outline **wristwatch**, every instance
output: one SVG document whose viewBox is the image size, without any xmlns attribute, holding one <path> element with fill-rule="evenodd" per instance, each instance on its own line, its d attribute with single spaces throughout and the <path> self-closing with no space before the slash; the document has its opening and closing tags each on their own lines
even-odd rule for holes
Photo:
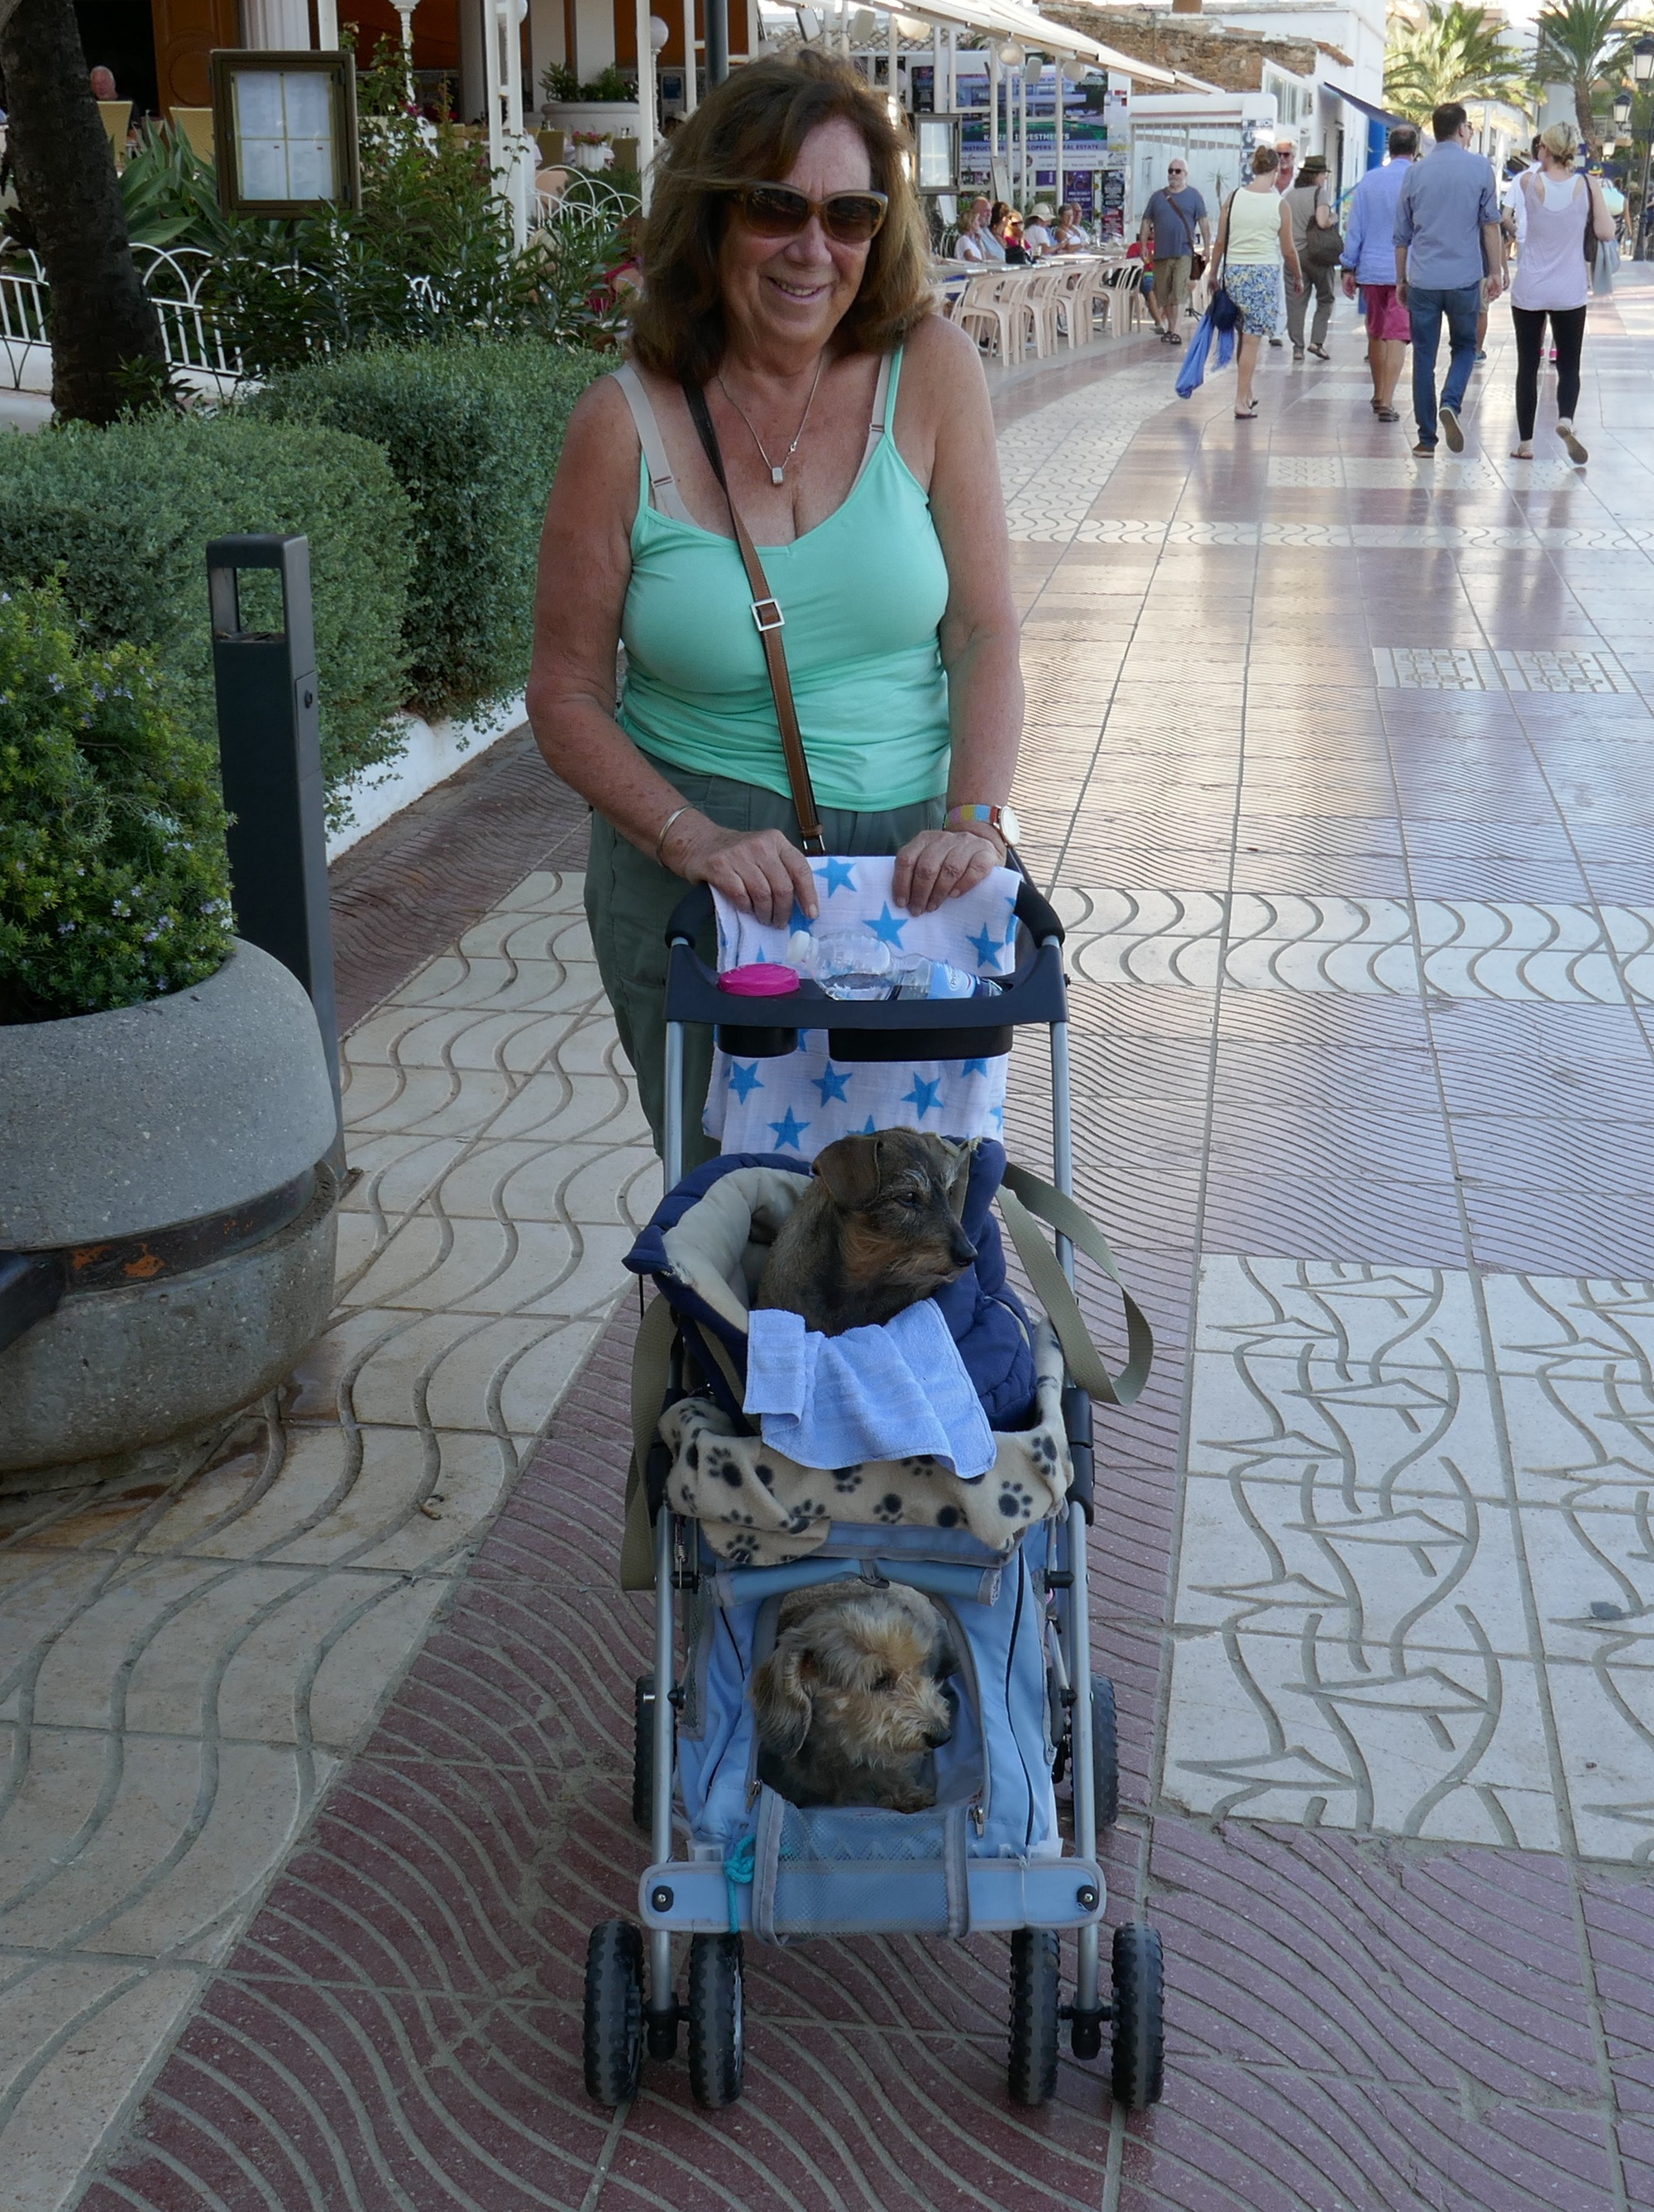
<svg viewBox="0 0 1654 2212">
<path fill-rule="evenodd" d="M 948 808 L 944 818 L 944 827 L 965 827 L 976 823 L 984 823 L 994 830 L 1009 848 L 1013 848 L 1020 842 L 1021 824 L 1014 808 L 1009 804 L 1003 805 L 955 805 Z"/>
</svg>

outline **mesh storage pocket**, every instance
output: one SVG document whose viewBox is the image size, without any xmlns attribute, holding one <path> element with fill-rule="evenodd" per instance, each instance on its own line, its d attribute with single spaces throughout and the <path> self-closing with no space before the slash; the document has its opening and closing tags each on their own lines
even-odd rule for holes
<svg viewBox="0 0 1654 2212">
<path fill-rule="evenodd" d="M 896 1932 L 962 1935 L 969 1925 L 965 1840 L 966 1805 L 960 1804 L 907 1814 L 875 1808 L 799 1808 L 766 1787 L 760 1795 L 754 1855 L 754 1928 L 761 1939 L 774 1941 L 791 1936 Z"/>
</svg>

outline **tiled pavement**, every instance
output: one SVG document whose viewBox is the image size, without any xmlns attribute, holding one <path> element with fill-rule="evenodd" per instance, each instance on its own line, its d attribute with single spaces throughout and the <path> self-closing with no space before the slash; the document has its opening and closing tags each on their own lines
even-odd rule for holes
<svg viewBox="0 0 1654 2212">
<path fill-rule="evenodd" d="M 1168 1941 L 1172 2055 L 1166 2103 L 1127 2124 L 1076 2065 L 1042 2115 L 1003 2100 L 1003 1948 L 869 1942 L 753 1956 L 748 2100 L 703 2116 L 671 2068 L 615 2121 L 585 2105 L 573 2054 L 579 1954 L 590 1920 L 626 1905 L 641 1857 L 623 1795 L 640 1612 L 610 1588 L 630 1310 L 601 1332 L 622 1223 L 650 1185 L 571 905 L 579 823 L 554 798 L 535 821 L 520 750 L 354 866 L 343 966 L 352 1038 L 354 1196 L 336 1339 L 245 1457 L 171 1498 L 14 1536 L 1 1553 L 15 1637 L 17 1742 L 63 1738 L 61 1779 L 27 1773 L 5 1817 L 0 2207 L 44 2212 L 182 2018 L 152 2090 L 102 2148 L 88 2207 L 1068 2206 L 1607 2212 L 1654 2206 L 1654 1665 L 1649 1659 L 1654 1436 L 1649 819 L 1654 292 L 1592 310 L 1585 475 L 1512 465 L 1504 331 L 1474 389 L 1467 460 L 1421 471 L 1368 416 L 1347 320 L 1330 371 L 1267 370 L 1260 422 L 1232 422 L 1226 380 L 1168 408 L 1163 360 L 1003 395 L 1002 450 L 1026 623 L 1027 857 L 1070 915 L 1081 1181 L 1158 1327 L 1161 1361 L 1145 1403 L 1107 1421 L 1107 1498 L 1095 1540 L 1099 1653 L 1120 1691 L 1128 1808 L 1111 1847 L 1116 1911 L 1148 1911 Z M 284 1775 L 211 1858 L 214 1775 L 279 1754 Z M 1018 1148 L 1038 1161 L 1045 1115 L 1036 1054 L 1013 1085 Z M 579 1347 L 602 1338 L 542 1443 L 533 1440 Z M 111 1873 L 144 1903 L 111 1913 Z"/>
</svg>

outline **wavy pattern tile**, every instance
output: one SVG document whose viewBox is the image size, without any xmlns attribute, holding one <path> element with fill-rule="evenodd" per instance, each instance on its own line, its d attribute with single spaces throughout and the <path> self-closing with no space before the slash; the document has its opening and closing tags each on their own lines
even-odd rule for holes
<svg viewBox="0 0 1654 2212">
<path fill-rule="evenodd" d="M 1213 987 L 1220 981 L 1238 990 L 1369 994 L 1416 999 L 1422 991 L 1445 998 L 1602 1006 L 1654 1002 L 1654 908 L 1479 899 L 1353 897 L 1111 889 L 1063 890 L 1054 895 L 1068 930 L 1068 957 L 1090 982 Z"/>
<path fill-rule="evenodd" d="M 1164 1786 L 1169 1802 L 1197 1812 L 1646 1863 L 1654 1850 L 1654 1284 L 1469 1274 L 1440 1269 L 1210 1257 L 1203 1261 L 1197 1310 Z"/>
<path fill-rule="evenodd" d="M 348 1158 L 360 1176 L 343 1201 L 338 1311 L 297 1374 L 195 1479 L 105 1502 L 71 1495 L 12 1516 L 0 1541 L 0 2209 L 51 2212 L 143 2069 L 245 1926 L 276 1866 L 471 1562 L 478 1540 L 614 1310 L 623 1252 L 658 1191 L 658 1172 L 592 963 L 578 874 L 535 873 L 357 1029 L 344 1044 Z"/>
</svg>

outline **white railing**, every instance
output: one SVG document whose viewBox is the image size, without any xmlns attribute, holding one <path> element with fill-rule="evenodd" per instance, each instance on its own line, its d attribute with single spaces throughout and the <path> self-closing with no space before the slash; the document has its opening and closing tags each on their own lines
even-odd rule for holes
<svg viewBox="0 0 1654 2212">
<path fill-rule="evenodd" d="M 565 216 L 583 226 L 607 223 L 616 225 L 639 211 L 639 198 L 610 182 L 599 173 L 571 169 L 565 185 L 556 193 L 536 192 L 535 227 L 542 227 Z"/>
<path fill-rule="evenodd" d="M 180 374 L 180 380 L 200 390 L 226 393 L 242 381 L 245 373 L 239 353 L 227 342 L 201 295 L 211 265 L 211 255 L 198 248 L 167 249 L 138 244 L 132 248 L 135 262 L 160 319 L 166 359 Z M 0 265 L 0 361 L 12 391 L 51 389 L 46 275 L 36 255 L 28 251 Z"/>
</svg>

